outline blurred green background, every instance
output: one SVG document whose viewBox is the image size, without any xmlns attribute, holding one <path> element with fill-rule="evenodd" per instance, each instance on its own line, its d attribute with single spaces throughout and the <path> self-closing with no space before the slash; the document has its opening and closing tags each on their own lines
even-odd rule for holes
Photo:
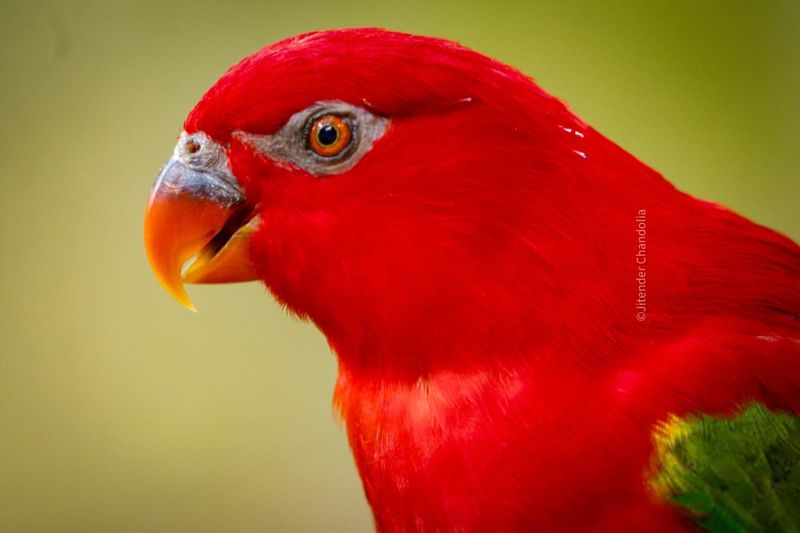
<svg viewBox="0 0 800 533">
<path fill-rule="evenodd" d="M 0 531 L 370 531 L 371 520 L 341 427 L 329 407 L 336 367 L 322 336 L 311 326 L 289 319 L 257 285 L 192 288 L 198 315 L 185 311 L 158 287 L 147 266 L 141 243 L 141 217 L 150 184 L 172 148 L 184 116 L 203 92 L 232 63 L 270 42 L 311 29 L 372 25 L 454 39 L 525 70 L 546 89 L 567 101 L 578 114 L 689 192 L 724 203 L 758 221 L 800 239 L 800 4 L 796 2 L 601 1 L 401 3 L 365 4 L 350 1 L 232 2 L 125 2 L 121 1 L 3 2 L 0 12 L 0 291 Z"/>
</svg>

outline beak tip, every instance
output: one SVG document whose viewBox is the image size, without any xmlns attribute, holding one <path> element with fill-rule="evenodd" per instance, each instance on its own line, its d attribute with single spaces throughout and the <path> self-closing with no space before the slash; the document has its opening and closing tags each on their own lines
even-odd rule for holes
<svg viewBox="0 0 800 533">
<path fill-rule="evenodd" d="M 159 283 L 166 293 L 186 309 L 196 313 L 197 309 L 192 302 L 183 284 L 183 280 L 179 276 L 175 276 L 171 269 L 161 269 L 155 266 L 152 268 L 156 273 L 156 277 Z"/>
<path fill-rule="evenodd" d="M 182 284 L 171 286 L 165 286 L 169 294 L 180 304 L 185 308 L 195 313 L 198 311 L 192 302 L 188 294 Z"/>
</svg>

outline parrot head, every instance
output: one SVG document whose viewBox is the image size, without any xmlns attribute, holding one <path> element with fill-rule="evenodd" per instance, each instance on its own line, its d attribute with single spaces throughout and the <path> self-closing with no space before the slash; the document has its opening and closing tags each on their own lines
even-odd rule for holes
<svg viewBox="0 0 800 533">
<path fill-rule="evenodd" d="M 670 414 L 700 409 L 718 414 L 747 399 L 797 398 L 797 380 L 782 379 L 797 367 L 798 249 L 792 242 L 715 204 L 692 198 L 587 125 L 517 70 L 451 42 L 375 29 L 351 29 L 305 34 L 268 46 L 232 67 L 208 90 L 188 116 L 173 153 L 152 188 L 145 214 L 145 244 L 151 266 L 164 288 L 182 304 L 192 307 L 183 284 L 260 280 L 289 311 L 316 324 L 340 359 L 334 401 L 346 421 L 351 447 L 380 531 L 592 529 L 678 530 L 675 517 L 654 504 L 643 482 L 652 424 Z M 634 317 L 643 293 L 646 298 L 646 322 Z"/>
<path fill-rule="evenodd" d="M 631 190 L 611 173 L 596 170 L 612 164 L 591 152 L 600 143 L 610 144 L 517 70 L 451 42 L 375 29 L 351 29 L 304 34 L 267 47 L 231 67 L 190 112 L 173 154 L 153 186 L 145 216 L 145 242 L 151 265 L 164 288 L 182 304 L 192 307 L 183 284 L 261 280 L 289 310 L 318 324 L 338 353 L 370 354 L 374 361 L 402 361 L 404 370 L 429 370 L 438 363 L 436 353 L 464 343 L 463 354 L 483 352 L 473 345 L 490 343 L 492 353 L 520 344 L 520 334 L 533 339 L 554 328 L 573 311 L 562 303 L 586 279 L 603 280 L 603 258 L 619 256 L 611 238 L 605 243 L 597 222 L 604 206 L 630 203 Z M 592 293 L 598 303 L 616 296 L 601 289 Z M 606 231 L 616 232 L 612 215 Z"/>
</svg>

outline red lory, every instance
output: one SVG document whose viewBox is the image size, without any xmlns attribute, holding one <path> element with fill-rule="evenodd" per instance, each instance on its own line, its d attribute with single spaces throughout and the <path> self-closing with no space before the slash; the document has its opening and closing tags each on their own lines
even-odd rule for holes
<svg viewBox="0 0 800 533">
<path fill-rule="evenodd" d="M 231 67 L 204 95 L 189 114 L 172 155 L 152 188 L 145 216 L 145 246 L 155 274 L 169 293 L 191 308 L 183 284 L 260 280 L 290 312 L 314 323 L 326 337 L 340 364 L 334 393 L 378 531 L 569 531 L 796 530 L 800 523 L 800 248 L 790 239 L 718 205 L 683 194 L 652 169 L 593 129 L 518 70 L 452 42 L 376 29 L 349 29 L 305 34 L 270 45 Z"/>
</svg>

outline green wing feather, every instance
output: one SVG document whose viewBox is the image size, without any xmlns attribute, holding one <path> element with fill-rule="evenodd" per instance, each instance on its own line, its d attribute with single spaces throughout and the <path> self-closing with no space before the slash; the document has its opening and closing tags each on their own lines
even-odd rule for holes
<svg viewBox="0 0 800 533">
<path fill-rule="evenodd" d="M 800 532 L 800 417 L 789 414 L 772 412 L 755 402 L 747 406 L 734 417 L 721 418 L 704 415 L 680 417 L 673 416 L 667 421 L 656 426 L 654 433 L 655 452 L 649 484 L 658 497 L 669 500 L 690 512 L 702 527 L 713 532 Z"/>
</svg>

